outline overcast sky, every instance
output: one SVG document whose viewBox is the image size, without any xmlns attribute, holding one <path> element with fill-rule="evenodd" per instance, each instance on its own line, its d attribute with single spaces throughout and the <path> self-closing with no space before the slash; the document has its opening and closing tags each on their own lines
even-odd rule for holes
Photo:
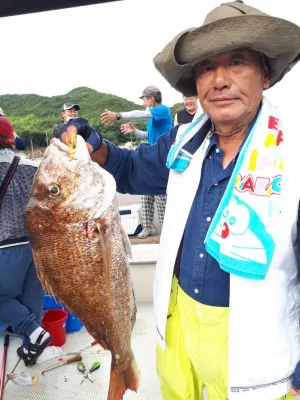
<svg viewBox="0 0 300 400">
<path fill-rule="evenodd" d="M 181 100 L 181 95 L 170 86 L 155 69 L 152 60 L 168 41 L 181 31 L 189 27 L 201 25 L 207 13 L 214 7 L 220 4 L 222 0 L 150 0 L 125 0 L 119 2 L 4 18 L 0 19 L 0 46 L 2 54 L 0 68 L 0 94 L 15 94 L 34 93 L 48 96 L 61 95 L 79 86 L 87 86 L 102 92 L 114 94 L 136 102 L 144 87 L 153 84 L 159 87 L 163 94 L 164 103 L 170 106 Z M 277 104 L 281 104 L 285 107 L 292 102 L 295 107 L 295 111 L 299 114 L 300 72 L 299 64 L 275 88 L 268 91 L 269 95 Z M 290 20 L 300 25 L 300 0 L 286 0 L 278 2 L 267 0 L 248 0 L 247 3 L 275 16 Z"/>
</svg>

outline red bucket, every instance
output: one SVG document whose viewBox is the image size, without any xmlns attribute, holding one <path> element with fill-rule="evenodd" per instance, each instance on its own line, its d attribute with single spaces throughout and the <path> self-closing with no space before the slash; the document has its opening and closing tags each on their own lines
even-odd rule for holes
<svg viewBox="0 0 300 400">
<path fill-rule="evenodd" d="M 51 335 L 53 339 L 50 345 L 59 347 L 65 344 L 66 340 L 66 322 L 68 315 L 67 311 L 60 309 L 48 309 L 45 313 L 42 319 L 42 327 Z"/>
</svg>

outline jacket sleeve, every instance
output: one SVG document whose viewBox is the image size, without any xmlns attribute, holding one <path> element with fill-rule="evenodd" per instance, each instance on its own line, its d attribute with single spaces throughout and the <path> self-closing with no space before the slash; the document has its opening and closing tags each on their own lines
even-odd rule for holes
<svg viewBox="0 0 300 400">
<path fill-rule="evenodd" d="M 292 382 L 292 386 L 293 386 L 297 389 L 299 390 L 300 388 L 300 363 L 299 361 L 296 367 L 294 376 Z"/>
<path fill-rule="evenodd" d="M 174 128 L 168 133 L 161 136 L 156 143 L 152 145 L 145 143 L 140 144 L 136 150 L 130 150 L 118 147 L 107 141 L 108 149 L 108 160 L 105 169 L 113 175 L 116 181 L 117 189 L 119 193 L 158 195 L 165 194 L 169 175 L 169 170 L 166 166 L 166 161 L 168 153 L 177 133 L 178 128 Z"/>
<path fill-rule="evenodd" d="M 25 141 L 19 137 L 17 136 L 15 136 L 16 149 L 21 150 L 25 150 L 27 146 Z"/>
</svg>

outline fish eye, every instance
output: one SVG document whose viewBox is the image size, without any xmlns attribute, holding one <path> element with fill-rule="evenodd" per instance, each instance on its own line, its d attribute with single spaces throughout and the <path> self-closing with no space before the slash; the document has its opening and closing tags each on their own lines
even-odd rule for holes
<svg viewBox="0 0 300 400">
<path fill-rule="evenodd" d="M 60 194 L 60 189 L 58 185 L 56 184 L 52 184 L 51 186 L 50 184 L 49 190 L 48 188 L 50 196 L 54 197 L 58 197 Z"/>
</svg>

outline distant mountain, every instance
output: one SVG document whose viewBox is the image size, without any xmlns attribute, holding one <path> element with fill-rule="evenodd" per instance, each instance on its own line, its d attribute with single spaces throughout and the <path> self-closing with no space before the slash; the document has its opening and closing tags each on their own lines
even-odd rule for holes
<svg viewBox="0 0 300 400">
<path fill-rule="evenodd" d="M 85 118 L 97 129 L 101 131 L 106 138 L 116 144 L 121 144 L 130 140 L 130 135 L 124 136 L 120 134 L 119 126 L 123 123 L 121 122 L 106 126 L 101 125 L 101 114 L 105 109 L 109 109 L 113 111 L 127 111 L 144 108 L 142 106 L 115 95 L 102 93 L 87 87 L 79 87 L 64 95 L 51 97 L 41 96 L 35 94 L 9 95 L 0 95 L 0 106 L 4 111 L 7 117 L 11 120 L 18 135 L 28 141 L 32 140 L 33 144 L 39 146 L 45 146 L 47 141 L 52 135 L 53 129 L 57 123 L 61 122 L 60 114 L 60 108 L 62 104 L 68 102 L 79 103 L 81 108 L 80 115 Z M 146 129 L 146 122 L 135 122 L 135 126 L 142 130 Z M 173 115 L 179 108 L 183 108 L 181 104 L 175 104 L 171 109 Z"/>
<path fill-rule="evenodd" d="M 130 140 L 128 136 L 124 138 L 119 132 L 119 127 L 120 123 L 105 127 L 101 123 L 101 114 L 105 108 L 115 111 L 127 111 L 135 109 L 144 109 L 141 105 L 136 104 L 125 99 L 111 94 L 100 93 L 95 90 L 85 87 L 81 87 L 75 89 L 64 95 L 51 97 L 41 96 L 34 94 L 10 95 L 0 95 L 0 106 L 4 111 L 6 115 L 12 122 L 17 134 L 27 140 L 33 139 L 34 145 L 46 145 L 46 139 L 51 137 L 53 129 L 57 123 L 61 122 L 60 114 L 60 108 L 63 103 L 68 102 L 79 103 L 81 108 L 79 115 L 89 120 L 94 127 L 101 130 L 106 137 L 116 143 L 123 142 Z M 141 129 L 145 129 L 145 123 Z"/>
</svg>

